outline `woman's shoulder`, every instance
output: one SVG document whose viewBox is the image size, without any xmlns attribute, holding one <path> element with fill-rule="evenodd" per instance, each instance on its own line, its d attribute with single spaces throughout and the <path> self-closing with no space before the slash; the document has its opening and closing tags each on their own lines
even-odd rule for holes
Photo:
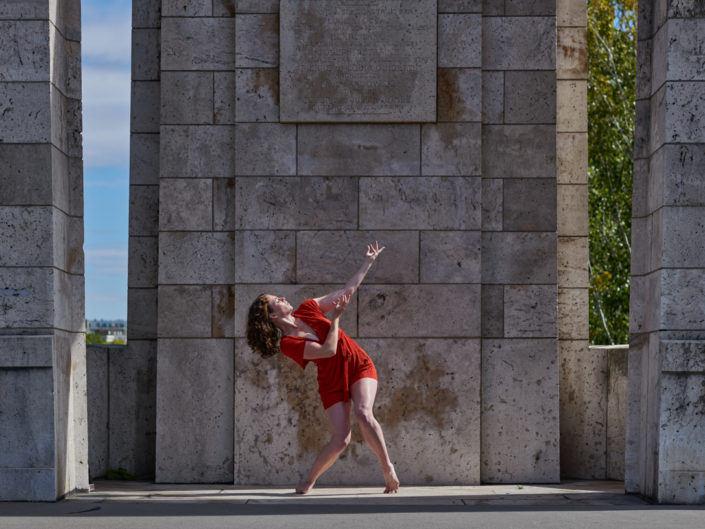
<svg viewBox="0 0 705 529">
<path fill-rule="evenodd" d="M 301 303 L 294 313 L 294 316 L 297 316 L 301 314 L 322 314 L 319 305 L 315 299 L 308 299 Z"/>
</svg>

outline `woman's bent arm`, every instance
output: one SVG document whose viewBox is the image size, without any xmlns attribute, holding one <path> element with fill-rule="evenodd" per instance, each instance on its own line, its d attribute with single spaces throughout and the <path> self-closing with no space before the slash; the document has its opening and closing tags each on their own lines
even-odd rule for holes
<svg viewBox="0 0 705 529">
<path fill-rule="evenodd" d="M 303 358 L 307 360 L 312 360 L 331 357 L 335 355 L 337 351 L 337 347 L 339 326 L 339 320 L 349 301 L 350 295 L 343 295 L 334 300 L 334 306 L 335 310 L 331 321 L 331 325 L 325 340 L 322 344 L 308 340 L 305 345 Z"/>
</svg>

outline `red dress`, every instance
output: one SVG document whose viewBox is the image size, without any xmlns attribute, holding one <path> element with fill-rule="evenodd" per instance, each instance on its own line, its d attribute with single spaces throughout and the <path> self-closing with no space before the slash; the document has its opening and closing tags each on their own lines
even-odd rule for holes
<svg viewBox="0 0 705 529">
<path fill-rule="evenodd" d="M 377 379 L 377 374 L 373 363 L 365 351 L 339 328 L 336 356 L 313 360 L 307 360 L 303 358 L 306 341 L 315 341 L 310 338 L 288 335 L 283 337 L 280 344 L 281 353 L 292 359 L 303 368 L 311 361 L 317 365 L 319 392 L 324 408 L 328 408 L 338 402 L 350 400 L 350 387 L 353 383 L 362 378 L 370 378 Z M 316 300 L 310 299 L 302 303 L 293 314 L 312 328 L 321 343 L 325 342 L 331 323 L 324 316 Z"/>
</svg>

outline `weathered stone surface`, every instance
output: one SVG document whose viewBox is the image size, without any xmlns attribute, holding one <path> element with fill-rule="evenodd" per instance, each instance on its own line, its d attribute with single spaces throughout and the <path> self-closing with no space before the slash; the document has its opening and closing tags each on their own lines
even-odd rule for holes
<svg viewBox="0 0 705 529">
<path fill-rule="evenodd" d="M 231 231 L 235 229 L 235 203 L 236 199 L 235 192 L 236 188 L 235 183 L 235 178 L 217 178 L 213 180 L 213 229 L 216 231 Z"/>
<path fill-rule="evenodd" d="M 548 16 L 556 14 L 556 0 L 506 0 L 505 5 L 505 13 L 507 16 L 511 16 L 534 15 L 532 16 L 543 15 Z"/>
<path fill-rule="evenodd" d="M 421 153 L 422 161 L 421 174 L 425 176 L 479 176 L 481 171 L 481 123 L 440 123 L 438 124 L 427 124 L 422 126 L 422 140 Z"/>
<path fill-rule="evenodd" d="M 156 482 L 184 483 L 233 482 L 233 341 L 228 339 L 160 339 L 158 343 L 157 364 L 157 392 Z"/>
<path fill-rule="evenodd" d="M 556 9 L 557 25 L 560 27 L 566 27 L 570 26 L 575 27 L 587 27 L 587 12 L 586 5 L 584 2 L 573 0 L 556 0 Z"/>
<path fill-rule="evenodd" d="M 402 176 L 419 176 L 420 164 L 419 144 L 420 140 L 420 128 L 415 125 L 302 125 L 298 127 L 298 175 L 375 176 L 395 175 Z"/>
<path fill-rule="evenodd" d="M 0 255 L 0 266 L 54 266 L 54 215 L 53 208 L 47 207 L 0 206 L 0 245 L 4 250 Z"/>
<path fill-rule="evenodd" d="M 698 340 L 660 340 L 660 354 L 662 358 L 662 365 L 661 367 L 663 372 L 705 372 L 705 342 Z"/>
<path fill-rule="evenodd" d="M 482 322 L 482 334 L 483 338 L 500 338 L 504 337 L 504 286 L 500 285 L 488 285 L 482 284 L 482 313 L 481 318 Z"/>
<path fill-rule="evenodd" d="M 49 12 L 47 4 L 44 0 L 27 0 L 20 2 L 5 2 L 0 8 L 0 20 L 31 19 L 44 19 L 49 17 Z"/>
<path fill-rule="evenodd" d="M 465 285 L 454 285 L 362 285 L 359 291 L 359 333 L 361 337 L 436 337 L 457 336 L 480 337 L 480 317 L 481 293 L 479 284 Z M 453 299 L 459 299 L 467 310 L 459 310 L 454 303 L 448 303 Z"/>
<path fill-rule="evenodd" d="M 556 302 L 557 290 L 554 285 L 510 285 L 504 287 L 503 299 L 504 303 L 504 336 L 508 338 L 517 338 L 521 337 L 534 338 L 554 338 L 557 334 L 556 315 Z"/>
<path fill-rule="evenodd" d="M 705 305 L 701 302 L 705 295 L 705 276 L 700 268 L 694 269 L 665 269 L 661 271 L 661 290 L 657 299 L 661 300 L 660 328 L 666 329 L 701 330 L 705 319 Z"/>
<path fill-rule="evenodd" d="M 190 285 L 160 285 L 158 289 L 158 337 L 163 338 L 206 338 L 211 336 L 211 319 L 212 295 L 210 286 Z"/>
<path fill-rule="evenodd" d="M 517 179 L 512 179 L 503 180 L 503 229 L 509 231 L 555 231 L 557 222 L 556 211 L 556 184 L 554 178 L 539 179 L 535 178 Z"/>
<path fill-rule="evenodd" d="M 587 81 L 577 80 L 557 80 L 557 113 L 556 128 L 557 132 L 587 132 Z"/>
<path fill-rule="evenodd" d="M 161 24 L 161 0 L 144 0 L 139 2 L 135 2 L 132 12 L 132 22 L 133 28 L 159 28 Z"/>
<path fill-rule="evenodd" d="M 649 98 L 652 93 L 651 69 L 652 49 L 653 40 L 650 38 L 647 40 L 638 40 L 636 45 L 637 49 L 637 57 L 640 57 L 637 61 L 636 78 L 636 91 L 635 98 L 638 100 L 644 100 Z"/>
<path fill-rule="evenodd" d="M 648 100 L 637 100 L 635 103 L 635 120 L 634 143 L 634 158 L 639 159 L 648 158 L 653 151 L 651 147 L 652 140 L 655 144 L 655 139 L 650 138 L 650 126 L 652 106 Z M 663 144 L 663 136 L 657 139 L 660 141 L 659 146 Z"/>
<path fill-rule="evenodd" d="M 211 332 L 211 336 L 215 338 L 231 338 L 235 336 L 234 308 L 235 298 L 234 286 L 230 285 L 218 285 L 212 287 Z"/>
<path fill-rule="evenodd" d="M 688 470 L 683 471 L 675 470 L 659 471 L 658 484 L 659 484 L 658 499 L 659 503 L 689 504 L 702 505 L 705 501 L 705 495 L 702 490 L 705 490 L 705 472 Z"/>
<path fill-rule="evenodd" d="M 12 83 L 0 82 L 0 138 L 5 143 L 49 143 L 51 139 L 51 121 L 50 90 L 46 83 Z"/>
<path fill-rule="evenodd" d="M 705 143 L 705 118 L 700 110 L 705 104 L 705 94 L 702 88 L 702 82 L 669 82 L 665 84 L 663 97 L 656 97 L 656 104 L 652 104 L 652 125 L 657 127 L 657 131 L 661 130 L 658 124 L 662 123 L 664 141 L 676 143 Z M 660 144 L 661 135 L 652 133 L 652 150 Z"/>
<path fill-rule="evenodd" d="M 608 373 L 607 400 L 607 451 L 606 478 L 613 480 L 624 480 L 625 470 L 626 422 L 628 409 L 627 404 L 627 364 L 628 346 L 616 346 L 607 350 Z"/>
<path fill-rule="evenodd" d="M 481 279 L 481 233 L 477 231 L 423 231 L 420 235 L 420 282 L 425 283 L 479 283 Z"/>
<path fill-rule="evenodd" d="M 663 234 L 662 239 L 662 248 L 659 244 L 660 262 L 664 267 L 679 268 L 696 268 L 705 263 L 705 247 L 701 244 L 694 244 L 694 241 L 702 241 L 705 236 L 705 207 L 665 207 L 660 210 L 661 228 Z M 655 223 L 658 218 L 654 218 Z"/>
<path fill-rule="evenodd" d="M 438 0 L 438 12 L 443 13 L 447 12 L 452 13 L 480 13 L 483 11 L 482 6 L 482 0 Z"/>
<path fill-rule="evenodd" d="M 555 283 L 557 274 L 556 265 L 557 240 L 554 233 L 489 232 L 485 232 L 482 236 L 482 282 L 489 284 L 528 284 Z"/>
<path fill-rule="evenodd" d="M 556 74 L 559 79 L 586 79 L 588 74 L 587 67 L 587 31 L 586 27 L 569 28 L 565 27 L 558 27 L 557 57 Z"/>
<path fill-rule="evenodd" d="M 499 16 L 504 15 L 504 0 L 482 0 L 482 12 L 484 16 Z"/>
<path fill-rule="evenodd" d="M 438 65 L 442 68 L 478 68 L 482 66 L 482 16 L 466 14 L 438 15 Z"/>
<path fill-rule="evenodd" d="M 52 367 L 52 353 L 54 346 L 54 340 L 52 335 L 0 335 L 0 367 Z"/>
<path fill-rule="evenodd" d="M 557 228 L 559 236 L 588 236 L 588 185 L 557 185 Z"/>
<path fill-rule="evenodd" d="M 587 184 L 588 180 L 587 165 L 588 167 L 588 134 L 584 133 L 558 133 L 556 137 L 556 172 L 558 184 Z"/>
<path fill-rule="evenodd" d="M 357 179 L 351 178 L 261 177 L 236 178 L 236 229 L 254 230 L 261 229 L 321 229 L 354 229 L 358 227 L 357 218 Z"/>
<path fill-rule="evenodd" d="M 216 124 L 235 124 L 236 120 L 236 72 L 214 72 L 214 93 L 213 122 Z"/>
<path fill-rule="evenodd" d="M 556 17 L 499 17 L 483 19 L 482 68 L 490 70 L 554 70 L 556 65 L 555 47 L 556 31 Z"/>
<path fill-rule="evenodd" d="M 133 185 L 157 185 L 159 182 L 159 148 L 160 138 L 159 134 L 131 134 L 130 143 L 130 183 Z"/>
<path fill-rule="evenodd" d="M 251 68 L 249 69 L 237 69 L 235 75 L 235 87 L 236 99 L 235 114 L 238 122 L 279 122 L 279 70 L 269 68 Z"/>
<path fill-rule="evenodd" d="M 110 394 L 109 423 L 109 467 L 115 469 L 122 467 L 143 479 L 154 475 L 154 453 L 156 425 L 156 341 L 130 341 L 129 346 L 114 346 L 110 348 L 109 359 L 109 390 Z"/>
<path fill-rule="evenodd" d="M 162 232 L 159 236 L 159 284 L 229 284 L 234 282 L 234 234 L 230 232 Z"/>
<path fill-rule="evenodd" d="M 513 177 L 526 178 L 554 178 L 556 173 L 556 128 L 551 125 L 488 125 L 483 127 L 482 145 L 483 149 L 483 166 L 482 175 L 486 178 L 509 178 Z"/>
<path fill-rule="evenodd" d="M 156 81 L 133 81 L 132 86 L 131 99 L 132 103 L 131 116 L 131 131 L 138 133 L 155 133 L 159 132 L 160 118 L 160 83 Z"/>
<path fill-rule="evenodd" d="M 559 345 L 560 369 L 560 431 L 561 477 L 569 479 L 605 479 L 607 447 L 606 441 L 607 415 L 608 402 L 607 398 L 608 364 L 606 351 L 596 348 L 588 348 L 588 343 L 583 340 L 574 341 L 560 340 Z"/>
<path fill-rule="evenodd" d="M 361 179 L 359 204 L 360 216 L 359 226 L 364 229 L 395 229 L 478 230 L 481 226 L 481 179 L 477 177 L 462 178 L 425 177 L 423 178 L 391 178 Z"/>
<path fill-rule="evenodd" d="M 162 19 L 161 40 L 161 70 L 213 70 L 217 71 L 232 70 L 235 66 L 236 61 L 235 46 L 235 20 L 227 18 L 203 18 L 199 17 L 187 18 L 166 18 Z"/>
<path fill-rule="evenodd" d="M 440 68 L 438 72 L 438 122 L 446 122 L 469 121 L 478 122 L 482 120 L 482 113 L 483 97 L 481 97 L 483 77 L 481 69 L 459 68 Z"/>
<path fill-rule="evenodd" d="M 149 288 L 157 285 L 158 258 L 157 245 L 157 237 L 140 237 L 130 236 L 129 240 L 128 263 L 128 286 L 135 288 Z"/>
<path fill-rule="evenodd" d="M 208 17 L 212 15 L 212 0 L 192 0 L 188 1 L 182 0 L 162 0 L 162 16 L 167 17 Z"/>
<path fill-rule="evenodd" d="M 504 72 L 500 71 L 482 71 L 482 120 L 483 124 L 500 124 L 504 122 Z"/>
<path fill-rule="evenodd" d="M 34 501 L 53 502 L 57 500 L 56 481 L 56 473 L 54 468 L 41 468 L 37 469 L 17 468 L 0 468 L 0 500 L 5 501 Z"/>
<path fill-rule="evenodd" d="M 0 74 L 0 81 L 21 81 L 25 82 L 38 81 L 49 81 L 50 75 L 50 53 L 49 38 L 50 26 L 48 20 L 24 20 L 20 21 L 0 21 L 0 63 L 4 65 Z"/>
<path fill-rule="evenodd" d="M 235 242 L 235 282 L 240 283 L 294 283 L 296 279 L 296 258 L 297 254 L 296 231 L 267 231 L 240 231 L 236 233 Z M 336 234 L 340 232 L 330 232 Z M 318 281 L 323 279 L 314 279 Z M 305 234 L 309 232 L 301 232 Z"/>
<path fill-rule="evenodd" d="M 531 123 L 550 124 L 556 122 L 556 76 L 554 71 L 506 71 L 504 75 L 504 111 L 505 123 Z"/>
<path fill-rule="evenodd" d="M 558 315 L 558 336 L 562 339 L 578 339 L 587 340 L 589 336 L 589 292 L 587 288 L 558 288 L 558 303 L 557 307 Z"/>
<path fill-rule="evenodd" d="M 699 58 L 705 45 L 705 20 L 695 19 L 671 19 L 661 27 L 655 36 L 653 43 L 654 49 L 659 51 L 654 56 L 652 86 L 654 90 L 667 81 L 705 81 L 705 66 Z"/>
<path fill-rule="evenodd" d="M 130 203 L 129 234 L 132 236 L 156 236 L 159 226 L 159 186 L 154 185 L 144 186 L 130 185 Z"/>
<path fill-rule="evenodd" d="M 256 176 L 275 175 L 296 175 L 296 165 L 297 131 L 296 126 L 273 123 L 238 123 L 236 127 L 235 141 L 236 159 L 236 175 L 252 175 Z"/>
<path fill-rule="evenodd" d="M 482 178 L 482 231 L 501 231 L 503 228 L 503 207 L 504 203 L 503 194 L 503 179 L 496 179 Z"/>
<path fill-rule="evenodd" d="M 3 316 L 0 320 L 0 328 L 50 328 L 54 326 L 54 276 L 57 272 L 49 268 L 0 268 L 0 305 L 3 309 Z"/>
<path fill-rule="evenodd" d="M 235 9 L 237 13 L 275 13 L 279 12 L 279 0 L 234 0 Z"/>
<path fill-rule="evenodd" d="M 272 14 L 246 14 L 244 15 L 236 15 L 235 46 L 235 65 L 239 68 L 247 67 L 256 68 L 275 68 L 279 66 L 279 16 Z"/>
<path fill-rule="evenodd" d="M 388 1 L 377 4 L 358 4 L 335 0 L 318 1 L 282 0 L 281 5 L 281 121 L 286 122 L 394 122 L 436 121 L 436 0 L 408 0 L 402 4 Z M 438 39 L 442 41 L 443 29 L 439 29 Z M 444 27 L 442 14 L 437 25 Z M 458 48 L 465 48 L 464 43 L 456 41 Z M 448 66 L 473 66 L 461 64 L 451 64 Z"/>
<path fill-rule="evenodd" d="M 132 55 L 131 62 L 132 80 L 137 81 L 157 81 L 160 77 L 160 48 L 161 44 L 160 31 L 157 29 L 133 29 L 132 36 Z"/>
<path fill-rule="evenodd" d="M 705 144 L 682 144 L 678 145 L 667 145 L 662 148 L 665 160 L 661 171 L 656 167 L 650 180 L 655 180 L 654 185 L 660 185 L 660 189 L 649 190 L 649 205 L 652 210 L 664 205 L 690 205 L 705 206 L 705 181 L 702 177 L 702 169 L 705 165 Z M 661 174 L 661 179 L 655 178 Z"/>
<path fill-rule="evenodd" d="M 160 172 L 163 177 L 201 177 L 205 175 L 212 177 L 230 177 L 235 175 L 235 127 L 230 125 L 200 126 L 161 126 Z"/>
<path fill-rule="evenodd" d="M 164 178 L 160 180 L 159 191 L 159 230 L 164 231 L 173 231 L 177 230 L 188 231 L 211 230 L 213 225 L 213 185 L 211 179 L 178 179 Z"/>
<path fill-rule="evenodd" d="M 583 288 L 587 286 L 589 281 L 588 266 L 588 249 L 589 251 L 588 237 L 558 237 L 558 285 L 565 288 Z"/>
<path fill-rule="evenodd" d="M 50 146 L 46 145 L 0 144 L 0 158 L 3 164 L 3 169 L 0 175 L 0 203 L 6 206 L 15 205 L 50 205 L 52 201 L 52 188 L 46 184 L 46 175 L 52 171 L 52 151 Z"/>
<path fill-rule="evenodd" d="M 161 125 L 176 124 L 212 124 L 214 115 L 214 77 L 212 72 L 172 72 L 166 71 L 161 74 L 161 116 L 160 121 Z"/>
<path fill-rule="evenodd" d="M 559 406 L 557 344 L 556 339 L 532 339 L 522 338 L 511 340 L 484 339 L 482 343 L 482 444 L 481 467 L 482 481 L 487 483 L 548 482 L 559 482 Z"/>
<path fill-rule="evenodd" d="M 108 469 L 109 447 L 109 402 L 108 347 L 100 345 L 89 345 L 86 347 L 87 387 L 86 398 L 89 404 L 88 411 L 89 477 L 91 479 L 104 476 Z"/>
<path fill-rule="evenodd" d="M 128 341 L 133 340 L 144 340 L 155 339 L 157 336 L 157 288 L 132 288 L 128 287 L 128 298 L 127 303 L 128 307 Z"/>
</svg>

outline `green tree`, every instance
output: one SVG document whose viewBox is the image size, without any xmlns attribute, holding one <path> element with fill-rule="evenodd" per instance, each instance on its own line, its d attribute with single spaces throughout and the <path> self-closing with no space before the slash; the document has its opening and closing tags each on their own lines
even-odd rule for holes
<svg viewBox="0 0 705 529">
<path fill-rule="evenodd" d="M 594 344 L 629 343 L 629 291 L 631 248 L 631 209 L 636 66 L 636 0 L 588 0 L 588 55 L 589 189 L 590 342 Z"/>
<path fill-rule="evenodd" d="M 105 343 L 102 336 L 100 334 L 96 333 L 87 332 L 86 335 L 86 344 L 90 345 L 91 344 L 103 344 Z"/>
</svg>

